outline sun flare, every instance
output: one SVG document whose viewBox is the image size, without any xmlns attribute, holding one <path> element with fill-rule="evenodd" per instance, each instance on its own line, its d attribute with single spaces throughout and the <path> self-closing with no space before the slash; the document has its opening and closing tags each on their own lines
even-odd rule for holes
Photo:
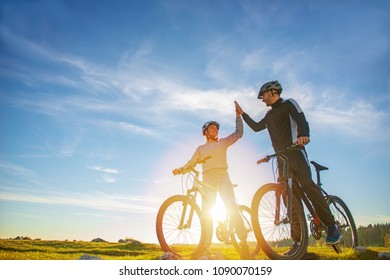
<svg viewBox="0 0 390 280">
<path fill-rule="evenodd" d="M 211 210 L 211 216 L 212 216 L 214 221 L 224 221 L 226 217 L 226 209 L 224 204 L 220 196 L 218 195 L 215 203 Z"/>
</svg>

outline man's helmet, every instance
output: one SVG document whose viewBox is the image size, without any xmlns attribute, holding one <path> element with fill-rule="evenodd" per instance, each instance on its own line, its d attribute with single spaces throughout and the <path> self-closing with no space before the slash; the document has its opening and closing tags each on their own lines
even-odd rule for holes
<svg viewBox="0 0 390 280">
<path fill-rule="evenodd" d="M 220 124 L 218 122 L 214 121 L 209 121 L 207 122 L 203 125 L 202 130 L 203 135 L 205 135 L 205 132 L 210 125 L 216 125 L 219 131 Z"/>
<path fill-rule="evenodd" d="M 271 89 L 273 89 L 277 90 L 280 95 L 282 91 L 282 87 L 281 85 L 276 79 L 275 81 L 271 81 L 264 84 L 262 86 L 259 91 L 258 95 L 258 99 L 261 99 L 263 94 L 267 91 Z"/>
</svg>

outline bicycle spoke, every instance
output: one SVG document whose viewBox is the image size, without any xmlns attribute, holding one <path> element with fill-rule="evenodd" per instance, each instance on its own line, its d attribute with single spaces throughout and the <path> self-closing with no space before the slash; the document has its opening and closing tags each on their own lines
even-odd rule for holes
<svg viewBox="0 0 390 280">
<path fill-rule="evenodd" d="M 156 227 L 158 239 L 161 246 L 164 251 L 170 251 L 185 258 L 195 258 L 202 253 L 202 229 L 201 212 L 199 208 L 196 204 L 187 203 L 187 197 L 178 195 L 167 199 L 160 208 L 158 215 Z"/>
<path fill-rule="evenodd" d="M 281 194 L 282 187 L 277 184 L 267 184 L 256 193 L 252 204 L 253 211 L 254 216 L 252 220 L 256 236 L 259 240 L 264 251 L 270 258 L 277 259 L 289 259 L 300 258 L 305 252 L 307 246 L 308 232 L 302 209 L 297 206 L 298 204 L 294 198 L 292 210 L 292 216 L 293 220 L 291 223 L 287 217 L 287 208 L 285 204 L 285 200 Z M 292 255 L 290 249 L 298 241 L 298 249 Z"/>
</svg>

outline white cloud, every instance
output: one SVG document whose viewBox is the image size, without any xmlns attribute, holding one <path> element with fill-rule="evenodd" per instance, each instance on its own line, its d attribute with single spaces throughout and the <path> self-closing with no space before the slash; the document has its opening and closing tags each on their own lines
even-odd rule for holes
<svg viewBox="0 0 390 280">
<path fill-rule="evenodd" d="M 21 202 L 45 204 L 58 205 L 64 205 L 76 207 L 82 207 L 101 210 L 112 211 L 117 211 L 135 213 L 154 213 L 156 209 L 154 204 L 155 200 L 149 197 L 135 196 L 128 196 L 110 195 L 103 193 L 60 193 L 48 193 L 32 194 L 24 193 L 0 192 L 0 200 L 5 201 L 17 201 Z"/>
<path fill-rule="evenodd" d="M 42 95 L 37 99 L 9 99 L 14 105 L 29 108 L 48 115 L 61 118 L 83 112 L 107 113 L 132 117 L 149 124 L 149 127 L 123 121 L 101 121 L 94 124 L 133 133 L 148 136 L 157 136 L 154 126 L 161 128 L 161 124 L 169 123 L 176 113 L 188 113 L 206 118 L 224 118 L 234 114 L 233 100 L 238 100 L 247 111 L 256 115 L 263 115 L 268 108 L 255 98 L 257 89 L 253 89 L 256 85 L 234 88 L 203 88 L 191 86 L 178 70 L 173 70 L 155 60 L 149 60 L 148 56 L 153 49 L 153 43 L 149 41 L 132 53 L 128 51 L 123 54 L 116 69 L 97 66 L 81 58 L 56 53 L 30 42 L 26 45 L 32 46 L 30 53 L 35 52 L 51 61 L 73 66 L 81 72 L 81 80 L 75 80 L 77 76 L 73 77 L 58 76 L 58 82 L 70 85 L 82 85 L 83 89 L 93 88 L 82 94 L 68 96 Z M 381 135 L 381 139 L 389 139 L 390 133 L 387 123 L 389 119 L 388 113 L 380 110 L 367 100 L 351 97 L 353 94 L 339 88 L 315 89 L 315 85 L 306 82 L 302 69 L 312 62 L 306 53 L 293 50 L 272 61 L 268 57 L 269 50 L 261 47 L 246 55 L 237 53 L 230 61 L 242 61 L 241 66 L 246 72 L 255 69 L 255 65 L 271 65 L 269 69 L 277 76 L 283 78 L 286 86 L 286 98 L 292 97 L 297 99 L 312 123 L 312 127 L 328 128 L 349 136 L 366 138 L 371 135 Z M 214 62 L 224 58 L 224 52 L 230 53 L 230 50 L 216 53 L 209 65 L 209 71 L 219 71 L 217 66 L 213 68 Z M 230 79 L 236 71 L 228 68 L 217 74 L 217 80 Z M 73 146 L 68 146 L 62 151 L 64 155 L 73 155 Z M 20 48 L 26 40 L 13 38 Z M 98 90 L 104 95 L 96 95 L 94 89 Z M 39 73 L 34 77 L 39 77 Z M 344 91 L 344 95 L 339 94 Z"/>
<path fill-rule="evenodd" d="M 88 170 L 89 169 L 105 173 L 112 174 L 118 174 L 119 172 L 118 170 L 109 168 L 105 168 L 100 166 L 88 166 Z"/>
<path fill-rule="evenodd" d="M 367 100 L 359 98 L 351 98 L 351 93 L 344 89 L 330 88 L 325 88 L 321 90 L 315 89 L 313 85 L 309 83 L 299 85 L 294 83 L 288 92 L 288 96 L 298 100 L 313 130 L 338 132 L 341 135 L 345 135 L 353 137 L 357 137 L 362 140 L 377 141 L 381 141 L 390 139 L 390 128 L 388 124 L 390 117 L 389 113 L 380 110 Z"/>
<path fill-rule="evenodd" d="M 87 168 L 91 170 L 97 171 L 101 173 L 102 173 L 101 178 L 104 183 L 112 184 L 117 182 L 117 178 L 113 176 L 120 173 L 119 170 L 110 168 L 106 168 L 99 166 L 95 165 L 93 166 L 88 166 Z"/>
<path fill-rule="evenodd" d="M 113 183 L 116 183 L 117 181 L 115 177 L 105 174 L 103 174 L 102 179 L 103 179 L 105 183 L 111 183 L 109 184 Z"/>
<path fill-rule="evenodd" d="M 112 184 L 117 182 L 117 178 L 113 176 L 120 173 L 119 170 L 110 168 L 105 168 L 100 166 L 96 166 L 96 165 L 94 166 L 88 166 L 87 168 L 91 170 L 97 171 L 101 173 L 102 173 L 101 178 L 104 183 Z"/>
<path fill-rule="evenodd" d="M 256 49 L 253 51 L 247 54 L 243 57 L 243 60 L 241 66 L 247 71 L 251 71 L 255 70 L 259 68 L 259 65 L 268 65 L 270 61 L 270 56 L 266 54 L 266 49 L 264 48 L 259 48 L 261 49 Z"/>
<path fill-rule="evenodd" d="M 91 123 L 101 127 L 118 130 L 125 131 L 123 132 L 134 134 L 138 134 L 151 137 L 157 136 L 157 134 L 154 130 L 130 123 L 121 121 L 117 122 L 109 121 L 93 121 Z"/>
<path fill-rule="evenodd" d="M 0 170 L 3 170 L 13 175 L 22 176 L 29 176 L 27 177 L 34 176 L 35 174 L 35 172 L 29 169 L 23 167 L 17 164 L 12 163 L 8 162 L 0 162 Z"/>
</svg>

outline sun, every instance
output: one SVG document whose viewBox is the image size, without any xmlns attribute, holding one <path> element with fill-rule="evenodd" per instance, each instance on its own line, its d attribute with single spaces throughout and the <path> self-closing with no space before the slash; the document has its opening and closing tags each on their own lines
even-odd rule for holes
<svg viewBox="0 0 390 280">
<path fill-rule="evenodd" d="M 211 210 L 211 215 L 214 221 L 214 222 L 223 221 L 226 219 L 226 213 L 227 211 L 225 206 L 219 194 L 218 194 L 214 205 Z"/>
</svg>

